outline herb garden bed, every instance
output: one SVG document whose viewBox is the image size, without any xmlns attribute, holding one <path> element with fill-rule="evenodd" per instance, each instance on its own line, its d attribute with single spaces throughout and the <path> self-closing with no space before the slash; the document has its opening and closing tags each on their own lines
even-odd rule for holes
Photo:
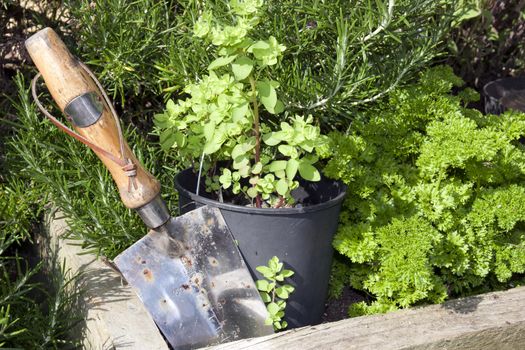
<svg viewBox="0 0 525 350">
<path fill-rule="evenodd" d="M 321 324 L 288 330 L 274 335 L 215 346 L 210 349 L 335 349 L 517 349 L 525 342 L 525 286 L 525 259 L 525 115 L 509 110 L 499 116 L 481 114 L 483 103 L 476 91 L 464 88 L 463 80 L 478 91 L 488 80 L 524 74 L 525 2 L 478 1 L 381 0 L 348 7 L 344 1 L 300 2 L 289 0 L 160 1 L 18 2 L 0 1 L 0 28 L 5 28 L 5 39 L 0 44 L 0 88 L 9 97 L 0 101 L 0 165 L 0 265 L 0 331 L 0 348 L 77 347 L 77 337 L 87 349 L 170 349 L 148 312 L 116 270 L 93 254 L 114 258 L 146 233 L 136 214 L 121 205 L 113 181 L 94 153 L 54 128 L 35 108 L 28 83 L 35 70 L 22 46 L 25 39 L 45 25 L 57 30 L 74 55 L 91 67 L 111 96 L 138 161 L 161 181 L 163 197 L 174 215 L 178 200 L 173 183 L 174 175 L 191 164 L 209 177 L 200 183 L 222 200 L 247 196 L 244 203 L 286 211 L 298 203 L 291 193 L 299 179 L 313 181 L 322 175 L 345 184 L 347 192 L 332 245 L 337 254 L 331 267 L 330 296 Z M 38 248 L 48 261 L 65 261 L 68 266 L 24 265 L 24 260 L 39 259 L 32 249 L 33 225 L 50 201 L 64 214 L 48 215 L 45 223 L 50 235 Z M 301 251 L 298 244 L 286 249 L 278 236 L 279 250 L 274 255 L 288 265 L 291 250 Z M 58 115 L 46 94 L 41 95 L 47 109 Z M 280 310 L 272 313 L 274 325 L 280 325 Z M 296 296 L 305 291 L 290 280 Z M 292 303 L 279 305 L 291 315 Z M 219 97 L 213 84 L 225 85 Z M 85 291 L 78 307 L 77 290 Z M 225 168 L 211 166 L 226 159 Z M 198 98 L 209 90 L 208 100 Z"/>
<path fill-rule="evenodd" d="M 435 305 L 394 312 L 385 315 L 365 316 L 286 331 L 270 336 L 239 341 L 213 347 L 210 349 L 265 349 L 269 348 L 304 349 L 326 348 L 357 349 L 438 349 L 445 348 L 468 349 L 517 349 L 525 342 L 525 287 L 518 287 L 507 291 L 490 293 L 449 301 L 441 305 Z M 82 339 L 86 348 L 99 349 L 169 349 L 144 308 L 129 286 L 124 285 L 118 273 L 92 255 L 83 253 L 77 241 L 57 239 L 67 228 L 64 218 L 56 214 L 50 217 L 47 224 L 51 246 L 56 247 L 59 257 L 66 260 L 69 267 L 83 273 L 84 295 L 86 322 L 82 331 Z"/>
</svg>

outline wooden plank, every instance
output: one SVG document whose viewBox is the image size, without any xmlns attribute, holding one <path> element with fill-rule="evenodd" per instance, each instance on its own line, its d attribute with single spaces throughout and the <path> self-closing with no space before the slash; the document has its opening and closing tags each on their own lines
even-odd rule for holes
<svg viewBox="0 0 525 350">
<path fill-rule="evenodd" d="M 490 293 L 451 301 L 441 305 L 436 305 L 394 312 L 385 315 L 367 316 L 292 330 L 270 336 L 239 341 L 209 348 L 214 350 L 267 349 L 307 350 L 330 349 L 409 349 L 413 350 L 432 349 L 463 349 L 468 350 L 491 349 L 525 349 L 525 286 L 506 291 Z"/>
<path fill-rule="evenodd" d="M 58 214 L 48 218 L 49 247 L 56 253 L 60 262 L 65 259 L 67 267 L 74 273 L 82 272 L 81 280 L 83 293 L 82 306 L 86 322 L 79 331 L 83 344 L 83 348 L 98 350 L 103 349 L 150 350 L 169 350 L 167 345 L 151 317 L 145 309 L 142 303 L 135 294 L 130 286 L 123 284 L 119 274 L 114 271 L 91 254 L 86 254 L 79 245 L 78 241 L 59 239 L 60 235 L 68 228 L 64 218 Z"/>
</svg>

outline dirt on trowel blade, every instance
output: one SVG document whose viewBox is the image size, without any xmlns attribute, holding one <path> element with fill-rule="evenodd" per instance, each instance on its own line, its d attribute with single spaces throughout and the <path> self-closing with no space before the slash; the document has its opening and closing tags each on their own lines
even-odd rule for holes
<svg viewBox="0 0 525 350">
<path fill-rule="evenodd" d="M 173 219 L 160 230 L 151 230 L 148 234 L 125 251 L 114 260 L 116 264 L 128 282 L 133 286 L 167 339 L 174 348 L 190 348 L 215 344 L 245 338 L 265 335 L 273 333 L 271 327 L 264 324 L 267 314 L 266 309 L 260 298 L 259 294 L 219 210 L 205 206 Z"/>
</svg>

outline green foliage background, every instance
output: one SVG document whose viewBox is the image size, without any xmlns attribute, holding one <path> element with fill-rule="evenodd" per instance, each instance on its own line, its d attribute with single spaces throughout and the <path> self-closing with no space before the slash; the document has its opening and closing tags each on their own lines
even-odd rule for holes
<svg viewBox="0 0 525 350">
<path fill-rule="evenodd" d="M 450 296 L 461 295 L 484 288 L 499 287 L 518 273 L 525 272 L 525 211 L 525 147 L 518 141 L 525 130 L 525 114 L 509 112 L 501 116 L 484 116 L 476 110 L 465 108 L 465 104 L 479 98 L 473 90 L 463 90 L 456 96 L 451 94 L 451 89 L 460 87 L 463 82 L 447 66 L 440 66 L 423 72 L 418 83 L 396 90 L 389 99 L 357 118 L 347 132 L 331 134 L 335 153 L 325 169 L 327 175 L 341 180 L 348 185 L 348 195 L 341 217 L 341 225 L 333 243 L 336 249 L 351 260 L 348 273 L 338 271 L 339 275 L 354 287 L 371 293 L 376 299 L 369 306 L 363 303 L 352 305 L 351 315 L 382 312 L 426 302 L 439 303 Z"/>
<path fill-rule="evenodd" d="M 32 178 L 20 173 L 11 147 L 18 141 L 25 142 L 24 146 L 31 147 L 35 140 L 31 138 L 24 140 L 18 138 L 13 143 L 12 134 L 8 133 L 0 136 L 0 305 L 0 348 L 47 349 L 60 349 L 76 348 L 78 344 L 77 340 L 72 338 L 69 331 L 84 318 L 78 303 L 82 290 L 78 276 L 71 273 L 50 251 L 46 260 L 37 261 L 36 238 L 43 234 L 44 227 L 40 224 L 48 197 L 47 187 L 36 185 Z M 24 125 L 32 129 L 38 127 L 38 123 Z M 11 124 L 10 121 L 3 119 L 2 123 Z"/>
<path fill-rule="evenodd" d="M 284 101 L 290 110 L 303 114 L 311 114 L 324 122 L 325 127 L 334 128 L 341 123 L 347 123 L 357 109 L 384 96 L 395 87 L 409 80 L 443 50 L 441 43 L 450 26 L 456 6 L 453 1 L 411 0 L 361 0 L 348 7 L 347 1 L 268 0 L 255 39 L 262 39 L 273 36 L 288 48 L 279 67 L 270 78 L 280 83 Z M 70 0 L 65 2 L 74 19 L 72 23 L 75 29 L 80 57 L 93 66 L 105 85 L 122 104 L 136 96 L 156 100 L 156 95 L 162 93 L 167 97 L 182 90 L 184 86 L 202 76 L 212 59 L 212 46 L 204 45 L 192 37 L 193 24 L 204 10 L 210 10 L 216 18 L 226 23 L 234 21 L 228 0 L 141 1 L 103 0 L 95 2 L 84 0 Z"/>
</svg>

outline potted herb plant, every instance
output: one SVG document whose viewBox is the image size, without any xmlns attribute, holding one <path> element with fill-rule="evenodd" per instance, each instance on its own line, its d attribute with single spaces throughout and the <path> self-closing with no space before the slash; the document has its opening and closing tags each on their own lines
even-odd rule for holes
<svg viewBox="0 0 525 350">
<path fill-rule="evenodd" d="M 296 288 L 286 307 L 286 319 L 289 325 L 295 327 L 319 322 L 324 308 L 332 256 L 332 238 L 337 228 L 339 211 L 345 192 L 341 183 L 324 178 L 317 168 L 319 160 L 330 156 L 327 136 L 323 135 L 311 116 L 293 115 L 285 112 L 285 105 L 276 97 L 280 83 L 271 79 L 271 68 L 276 65 L 285 48 L 273 37 L 258 41 L 250 36 L 259 21 L 258 12 L 263 4 L 262 0 L 232 0 L 230 4 L 233 21 L 232 25 L 224 25 L 209 12 L 204 12 L 194 25 L 194 35 L 215 49 L 216 59 L 208 65 L 208 74 L 184 89 L 187 98 L 168 102 L 164 113 L 155 115 L 155 124 L 163 148 L 186 160 L 191 167 L 176 175 L 175 185 L 179 192 L 179 202 L 181 214 L 205 204 L 220 208 L 225 220 L 238 243 L 241 252 L 255 280 L 263 277 L 255 268 L 266 263 L 273 256 L 278 256 L 287 268 L 296 272 L 289 282 Z"/>
</svg>

